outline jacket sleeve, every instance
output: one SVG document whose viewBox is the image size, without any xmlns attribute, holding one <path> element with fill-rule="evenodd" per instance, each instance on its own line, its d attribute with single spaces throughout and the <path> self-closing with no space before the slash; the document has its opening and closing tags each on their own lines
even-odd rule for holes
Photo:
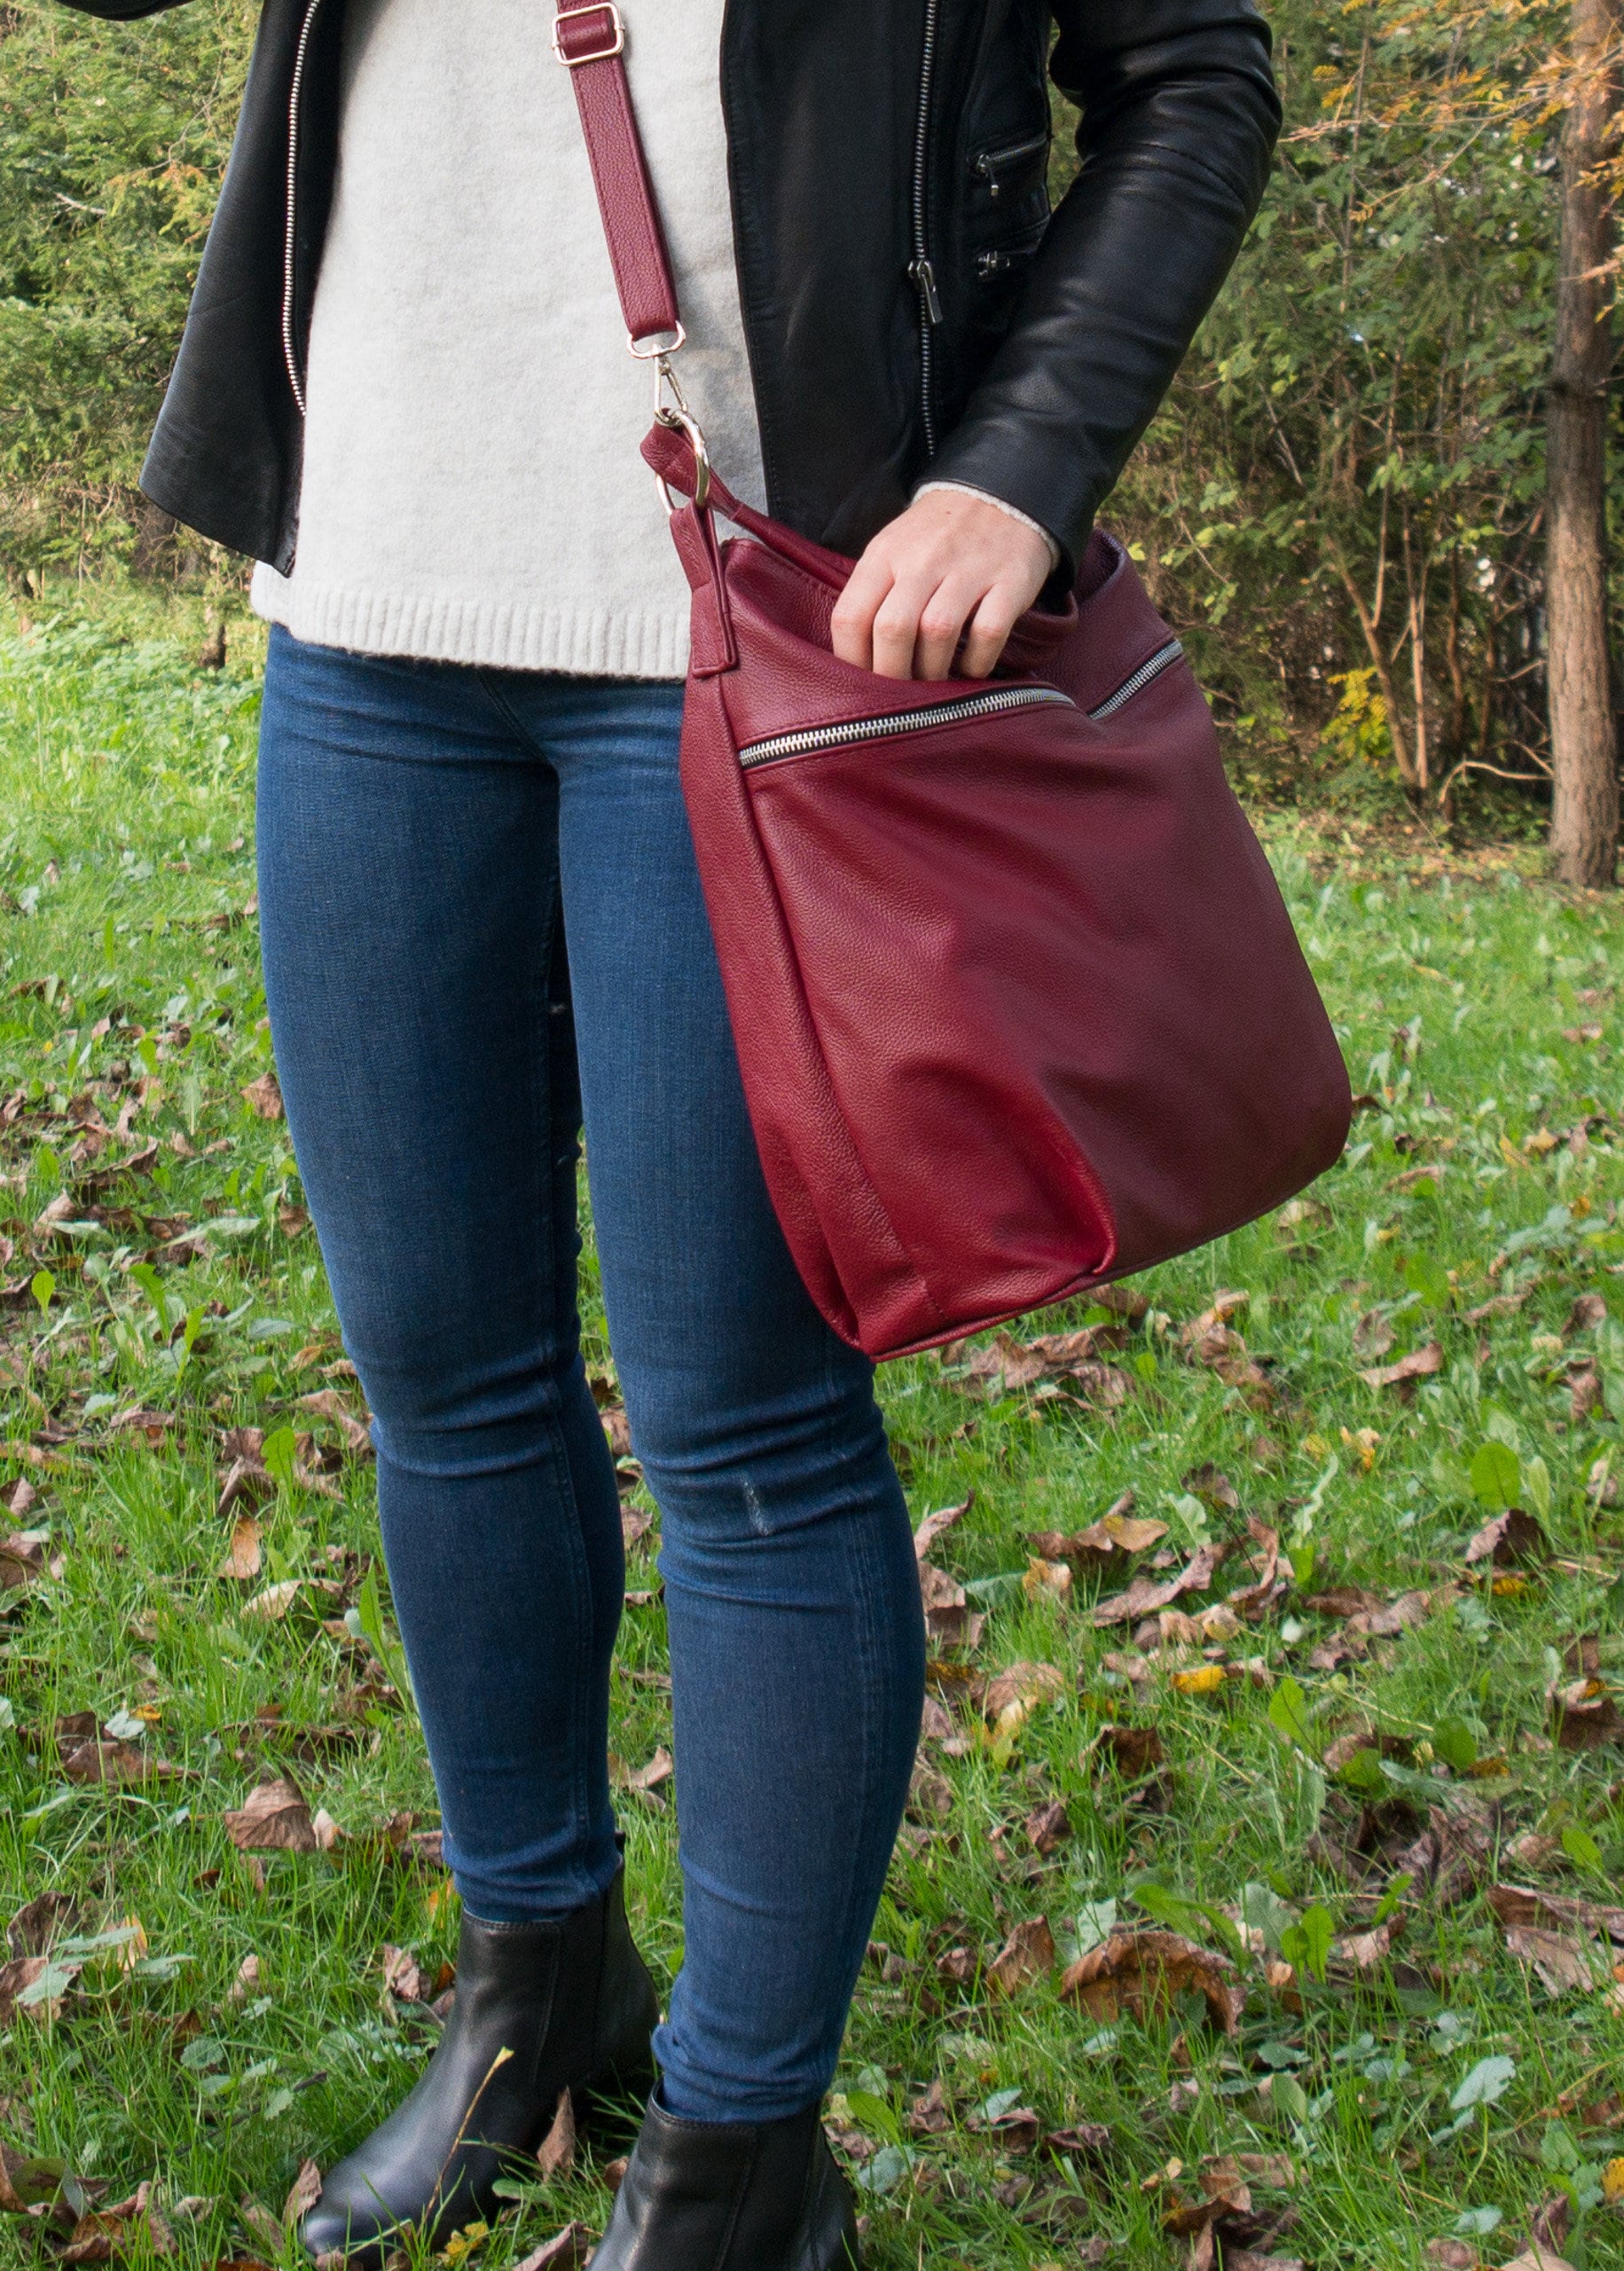
<svg viewBox="0 0 1624 2271">
<path fill-rule="evenodd" d="M 1244 0 L 1055 0 L 1059 27 L 1050 75 L 1080 109 L 1080 172 L 1052 217 L 1008 334 L 930 468 L 930 478 L 967 483 L 1015 506 L 1055 532 L 1073 562 L 1080 559 L 1096 511 L 1157 409 L 1236 255 L 1262 195 L 1281 120 L 1266 23 Z"/>
</svg>

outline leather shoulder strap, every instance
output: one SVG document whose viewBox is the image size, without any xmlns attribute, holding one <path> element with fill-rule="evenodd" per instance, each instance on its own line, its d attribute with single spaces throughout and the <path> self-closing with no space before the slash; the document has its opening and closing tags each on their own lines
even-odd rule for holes
<svg viewBox="0 0 1624 2271">
<path fill-rule="evenodd" d="M 649 358 L 680 342 L 682 334 L 670 262 L 634 110 L 624 59 L 624 28 L 616 0 L 590 0 L 590 5 L 561 1 L 553 22 L 553 44 L 555 56 L 570 72 L 630 347 Z"/>
</svg>

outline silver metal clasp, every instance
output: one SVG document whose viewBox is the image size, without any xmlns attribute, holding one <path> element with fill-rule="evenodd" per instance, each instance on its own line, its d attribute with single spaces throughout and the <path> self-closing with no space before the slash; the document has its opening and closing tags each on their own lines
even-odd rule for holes
<svg viewBox="0 0 1624 2271">
<path fill-rule="evenodd" d="M 696 466 L 694 491 L 691 501 L 696 509 L 702 509 L 708 501 L 711 481 L 711 470 L 703 431 L 690 410 L 669 358 L 673 347 L 655 356 L 655 417 L 656 423 L 685 434 L 693 450 Z M 664 477 L 655 475 L 669 517 L 679 509 Z"/>
<path fill-rule="evenodd" d="M 625 45 L 624 23 L 616 0 L 588 0 L 588 4 L 559 10 L 554 17 L 551 42 L 556 59 L 571 70 L 585 64 L 608 59 L 622 53 Z M 567 23 L 590 15 L 605 19 L 610 43 L 580 53 L 566 53 L 561 37 L 561 28 Z"/>
</svg>

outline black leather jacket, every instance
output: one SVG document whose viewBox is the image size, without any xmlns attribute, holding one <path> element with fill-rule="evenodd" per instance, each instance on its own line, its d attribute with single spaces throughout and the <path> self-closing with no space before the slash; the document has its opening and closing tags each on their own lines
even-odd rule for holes
<svg viewBox="0 0 1624 2271">
<path fill-rule="evenodd" d="M 737 257 L 771 512 L 804 533 L 851 554 L 901 509 L 926 470 L 1002 497 L 1053 530 L 1073 558 L 1234 258 L 1261 193 L 1279 120 L 1265 25 L 1248 0 L 729 0 L 721 57 Z M 179 351 L 141 479 L 151 499 L 200 532 L 287 570 L 294 554 L 302 452 L 299 374 L 334 177 L 342 0 L 265 0 L 239 124 Z M 1045 61 L 1082 112 L 1082 170 L 1052 216 L 1044 187 L 1049 132 Z M 104 18 L 145 17 L 178 0 L 69 0 Z"/>
</svg>

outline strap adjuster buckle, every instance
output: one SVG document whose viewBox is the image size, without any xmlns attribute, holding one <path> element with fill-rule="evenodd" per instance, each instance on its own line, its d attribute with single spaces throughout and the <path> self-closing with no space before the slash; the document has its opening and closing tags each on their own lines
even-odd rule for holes
<svg viewBox="0 0 1624 2271">
<path fill-rule="evenodd" d="M 573 69 L 586 64 L 608 59 L 622 53 L 625 45 L 624 23 L 616 0 L 587 0 L 587 4 L 558 10 L 554 18 L 552 34 L 552 47 L 556 59 L 567 67 Z M 564 26 L 584 17 L 597 17 L 603 20 L 608 43 L 584 52 L 566 52 L 561 34 Z"/>
</svg>

